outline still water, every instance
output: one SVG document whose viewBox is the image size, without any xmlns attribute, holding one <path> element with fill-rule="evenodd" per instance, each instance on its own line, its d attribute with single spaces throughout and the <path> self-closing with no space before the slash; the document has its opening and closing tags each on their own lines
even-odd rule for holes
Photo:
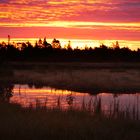
<svg viewBox="0 0 140 140">
<path fill-rule="evenodd" d="M 16 84 L 15 86 L 14 84 L 12 91 L 12 95 L 9 100 L 12 103 L 18 103 L 23 107 L 27 107 L 33 105 L 31 106 L 36 107 L 38 104 L 42 106 L 46 106 L 51 108 L 59 106 L 60 107 L 63 109 L 67 109 L 68 107 L 72 106 L 75 108 L 80 108 L 84 106 L 85 107 L 90 107 L 92 108 L 97 100 L 100 99 L 101 99 L 101 106 L 102 110 L 107 111 L 111 109 L 113 109 L 114 103 L 116 103 L 118 104 L 120 109 L 123 110 L 130 109 L 128 110 L 132 110 L 135 108 L 140 114 L 140 95 L 139 93 L 131 94 L 120 94 L 104 93 L 100 93 L 96 95 L 92 95 L 88 93 L 84 93 L 76 92 L 65 90 L 60 90 L 48 87 L 37 88 L 34 86 L 30 87 L 29 85 L 22 85 Z"/>
<path fill-rule="evenodd" d="M 118 110 L 127 112 L 129 111 L 132 115 L 137 114 L 139 118 L 140 116 L 140 93 L 131 94 L 131 93 L 127 94 L 119 93 L 121 94 L 105 93 L 99 93 L 95 95 L 92 95 L 88 93 L 83 93 L 65 90 L 56 89 L 49 87 L 34 85 L 9 84 L 7 85 L 1 85 L 0 88 L 0 101 L 8 102 L 13 103 L 17 103 L 21 105 L 23 107 L 31 107 L 31 106 L 35 108 L 37 107 L 44 106 L 48 108 L 55 108 L 59 107 L 63 110 L 65 110 L 71 107 L 75 109 L 84 109 L 92 111 L 96 108 L 96 105 L 100 105 L 101 110 L 105 113 L 107 113 L 110 111 L 114 111 L 115 107 Z"/>
</svg>

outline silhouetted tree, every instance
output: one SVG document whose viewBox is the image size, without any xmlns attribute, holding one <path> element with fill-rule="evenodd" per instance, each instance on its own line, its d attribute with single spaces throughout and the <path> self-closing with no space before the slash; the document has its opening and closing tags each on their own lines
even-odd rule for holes
<svg viewBox="0 0 140 140">
<path fill-rule="evenodd" d="M 136 50 L 138 51 L 133 51 L 131 50 L 127 47 L 120 48 L 119 43 L 117 40 L 116 43 L 113 48 L 109 48 L 109 47 L 103 44 L 102 44 L 98 47 L 93 48 L 93 47 L 88 48 L 88 47 L 83 50 L 80 50 L 78 47 L 74 49 L 72 49 L 71 42 L 69 41 L 66 49 L 61 48 L 60 41 L 54 38 L 52 42 L 52 45 L 47 42 L 45 37 L 43 41 L 40 38 L 38 42 L 36 42 L 34 46 L 29 42 L 24 43 L 20 43 L 21 47 L 19 49 L 17 45 L 18 44 L 7 44 L 4 42 L 0 43 L 0 61 L 14 61 L 12 60 L 17 61 L 23 60 L 30 61 L 55 61 L 53 62 L 60 61 L 82 61 L 103 62 L 107 61 L 112 62 L 120 61 L 135 62 L 139 62 L 140 60 L 140 49 Z"/>
<path fill-rule="evenodd" d="M 54 38 L 52 42 L 52 47 L 55 48 L 60 49 L 61 47 L 60 41 Z"/>
</svg>

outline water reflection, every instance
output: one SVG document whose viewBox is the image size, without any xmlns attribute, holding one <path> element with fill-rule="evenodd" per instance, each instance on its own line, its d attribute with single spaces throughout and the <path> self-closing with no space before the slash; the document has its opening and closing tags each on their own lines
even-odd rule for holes
<svg viewBox="0 0 140 140">
<path fill-rule="evenodd" d="M 68 108 L 68 107 L 73 105 L 77 107 L 81 105 L 82 99 L 85 97 L 89 97 L 91 96 L 87 93 L 84 93 L 74 92 L 66 90 L 60 90 L 48 87 L 44 87 L 40 88 L 33 85 L 32 86 L 24 85 L 15 85 L 13 89 L 13 96 L 10 100 L 10 102 L 15 102 L 20 104 L 24 107 L 27 107 L 31 105 L 31 103 L 34 108 L 36 106 L 36 102 L 38 102 L 42 105 L 46 105 L 48 107 L 55 107 L 59 105 L 60 106 L 64 109 Z"/>
<path fill-rule="evenodd" d="M 106 113 L 110 113 L 110 110 L 114 112 L 118 112 L 121 108 L 121 110 L 131 111 L 132 113 L 136 112 L 140 117 L 140 102 L 139 93 L 133 94 L 120 94 L 102 93 L 95 95 L 91 95 L 87 93 L 82 93 L 65 90 L 58 90 L 53 88 L 47 87 L 43 87 L 39 85 L 34 86 L 33 84 L 27 85 L 23 85 L 15 84 L 17 85 L 8 84 L 6 85 L 0 86 L 0 101 L 4 101 L 13 103 L 17 103 L 21 104 L 22 107 L 28 107 L 32 105 L 34 107 L 41 106 L 45 106 L 51 108 L 58 107 L 62 109 L 67 109 L 70 107 L 77 108 L 75 109 L 80 109 L 80 108 L 84 109 L 98 113 L 102 110 Z"/>
</svg>

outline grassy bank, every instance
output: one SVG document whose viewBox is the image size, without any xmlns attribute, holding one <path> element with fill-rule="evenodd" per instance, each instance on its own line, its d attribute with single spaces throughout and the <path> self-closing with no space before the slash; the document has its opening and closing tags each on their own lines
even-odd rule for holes
<svg viewBox="0 0 140 140">
<path fill-rule="evenodd" d="M 99 140 L 103 140 L 101 139 L 108 140 L 139 140 L 140 138 L 140 121 L 136 120 L 132 120 L 126 117 L 112 117 L 112 118 L 104 116 L 103 114 L 97 112 L 91 115 L 89 112 L 85 111 L 80 111 L 71 109 L 66 111 L 61 111 L 61 109 L 55 108 L 56 109 L 39 108 L 39 107 L 35 109 L 31 108 L 22 108 L 18 105 L 14 104 L 2 103 L 0 103 L 0 113 L 1 111 L 0 120 L 0 140 L 19 139 L 23 140 L 30 139 L 34 139 L 34 140 L 38 139 L 65 140 L 92 140 L 90 139 Z"/>
<path fill-rule="evenodd" d="M 116 63 L 118 64 L 110 63 L 27 63 L 23 62 L 25 63 L 11 63 L 4 66 L 7 67 L 2 69 L 5 69 L 1 73 L 0 82 L 4 81 L 16 83 L 22 83 L 37 84 L 55 87 L 57 88 L 66 89 L 77 91 L 88 92 L 92 93 L 99 92 L 139 92 L 140 90 L 140 64 L 138 63 Z M 7 70 L 9 74 L 6 74 L 5 70 Z"/>
</svg>

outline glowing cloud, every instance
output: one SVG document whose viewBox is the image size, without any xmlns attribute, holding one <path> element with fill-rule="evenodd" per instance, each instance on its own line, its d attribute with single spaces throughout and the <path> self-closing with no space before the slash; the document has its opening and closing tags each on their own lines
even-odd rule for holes
<svg viewBox="0 0 140 140">
<path fill-rule="evenodd" d="M 9 34 L 10 29 L 13 29 L 14 33 L 17 29 L 19 31 L 24 28 L 28 27 L 33 28 L 27 31 L 27 34 L 24 34 L 26 38 L 28 33 L 33 37 L 31 32 L 33 32 L 34 27 L 40 29 L 40 27 L 44 27 L 44 29 L 48 30 L 51 28 L 50 32 L 54 33 L 54 35 L 60 34 L 60 36 L 64 35 L 63 38 L 67 36 L 65 33 L 69 29 L 68 35 L 73 36 L 72 32 L 79 32 L 80 35 L 74 36 L 80 38 L 88 38 L 91 34 L 87 33 L 87 31 L 97 33 L 98 40 L 99 39 L 106 37 L 110 38 L 111 37 L 115 39 L 121 36 L 123 40 L 127 36 L 131 37 L 136 40 L 138 40 L 140 33 L 140 11 L 139 13 L 140 5 L 140 1 L 138 0 L 109 0 L 29 0 L 0 0 L 0 30 L 6 33 L 0 32 L 0 37 L 5 36 L 5 34 Z M 57 28 L 61 28 L 61 33 L 59 29 Z M 102 34 L 103 31 L 106 35 Z M 60 33 L 56 33 L 58 30 Z M 38 31 L 38 37 L 40 34 Z M 15 31 L 15 26 L 17 28 Z"/>
</svg>

